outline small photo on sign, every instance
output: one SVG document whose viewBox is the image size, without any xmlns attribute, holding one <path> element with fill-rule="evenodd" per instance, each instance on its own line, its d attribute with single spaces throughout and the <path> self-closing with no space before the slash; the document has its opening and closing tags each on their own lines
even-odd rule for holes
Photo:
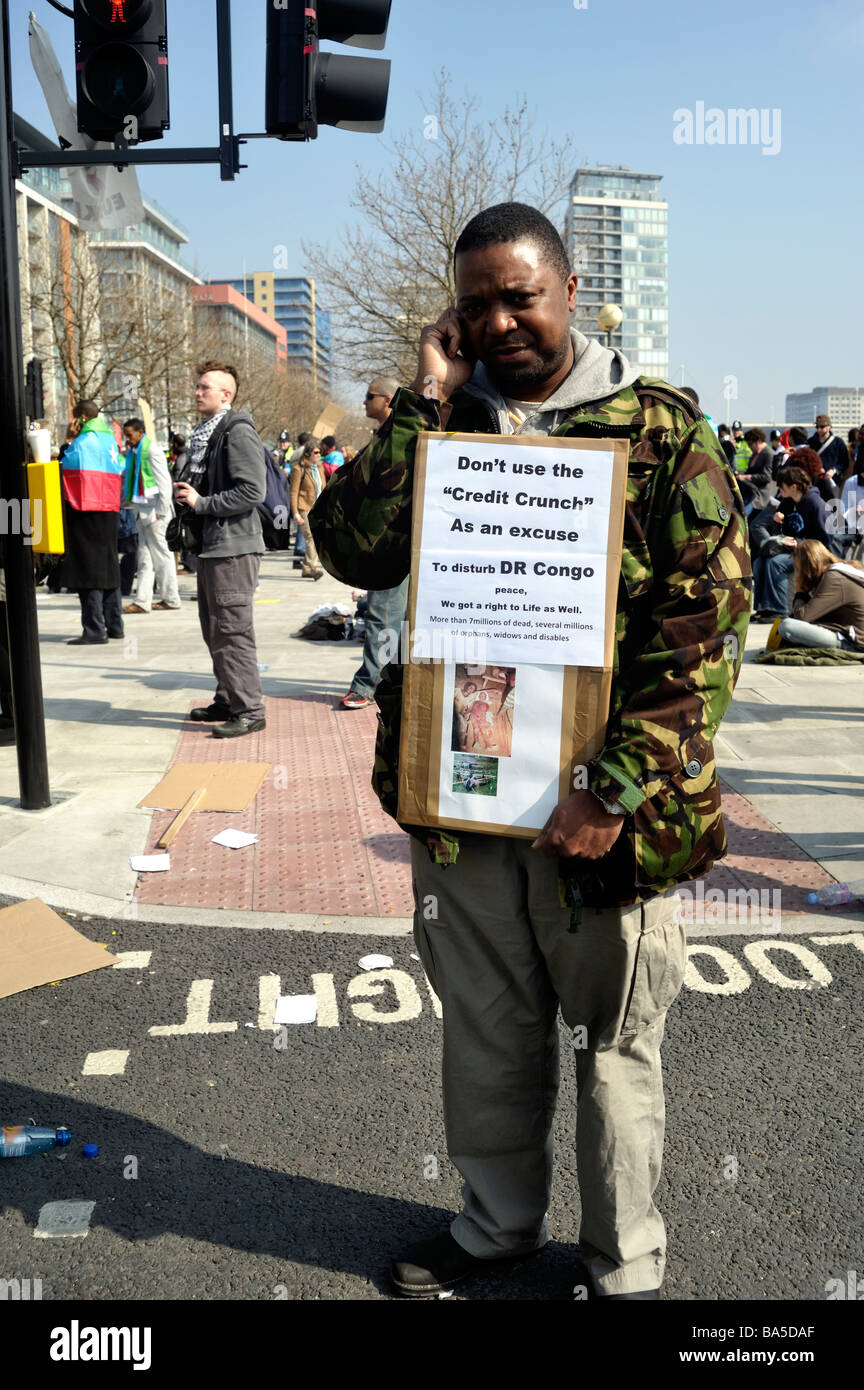
<svg viewBox="0 0 864 1390">
<path fill-rule="evenodd" d="M 451 752 L 510 757 L 512 752 L 516 681 L 516 668 L 491 666 L 480 668 L 457 664 L 455 671 Z"/>
<path fill-rule="evenodd" d="M 498 789 L 498 763 L 496 758 L 458 754 L 454 757 L 453 770 L 453 792 L 495 797 Z"/>
</svg>

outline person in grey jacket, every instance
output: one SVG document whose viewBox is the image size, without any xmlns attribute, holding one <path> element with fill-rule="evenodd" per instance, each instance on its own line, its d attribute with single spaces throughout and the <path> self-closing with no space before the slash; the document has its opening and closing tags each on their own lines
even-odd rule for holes
<svg viewBox="0 0 864 1390">
<path fill-rule="evenodd" d="M 266 497 L 266 451 L 249 415 L 231 409 L 240 383 L 237 371 L 231 364 L 209 361 L 200 366 L 195 402 L 202 421 L 192 432 L 188 446 L 190 465 L 201 473 L 197 487 L 188 482 L 174 483 L 175 501 L 191 509 L 202 525 L 202 541 L 198 561 L 198 604 L 202 633 L 211 655 L 218 688 L 210 705 L 193 709 L 189 717 L 196 722 L 214 722 L 214 737 L 234 737 L 263 730 L 266 726 L 253 623 L 253 601 L 264 544 L 257 507 Z"/>
</svg>

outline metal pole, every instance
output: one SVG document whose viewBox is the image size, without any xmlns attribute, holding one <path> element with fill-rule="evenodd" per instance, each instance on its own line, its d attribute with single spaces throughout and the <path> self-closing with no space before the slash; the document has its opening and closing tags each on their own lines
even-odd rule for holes
<svg viewBox="0 0 864 1390">
<path fill-rule="evenodd" d="M 21 804 L 24 810 L 39 810 L 51 805 L 49 784 L 32 548 L 24 544 L 24 519 L 29 511 L 27 476 L 23 461 L 25 450 L 25 421 L 18 236 L 14 169 L 12 165 L 13 113 L 11 78 L 11 45 L 8 0 L 2 0 L 2 23 L 0 27 L 0 237 L 0 251 L 4 272 L 0 289 L 0 351 L 4 364 L 0 377 L 0 492 L 6 500 L 20 498 L 23 524 L 3 536 L 3 559 L 7 591 L 6 605 Z"/>
<path fill-rule="evenodd" d="M 230 0 L 216 0 L 217 16 L 217 51 L 221 168 L 222 181 L 233 180 L 239 167 L 237 142 L 234 136 L 233 91 L 231 42 L 231 13 Z"/>
</svg>

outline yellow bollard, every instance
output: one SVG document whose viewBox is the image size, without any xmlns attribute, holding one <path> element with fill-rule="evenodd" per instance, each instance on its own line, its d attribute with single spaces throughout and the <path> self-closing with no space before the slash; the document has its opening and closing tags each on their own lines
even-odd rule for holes
<svg viewBox="0 0 864 1390">
<path fill-rule="evenodd" d="M 65 554 L 60 462 L 54 460 L 46 463 L 31 463 L 27 465 L 28 487 L 30 502 L 30 521 L 33 552 L 47 554 Z"/>
</svg>

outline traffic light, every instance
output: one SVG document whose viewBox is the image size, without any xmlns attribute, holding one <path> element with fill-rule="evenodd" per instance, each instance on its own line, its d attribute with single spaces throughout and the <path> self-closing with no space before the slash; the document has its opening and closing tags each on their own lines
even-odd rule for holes
<svg viewBox="0 0 864 1390">
<path fill-rule="evenodd" d="M 118 134 L 130 143 L 160 139 L 169 125 L 169 107 L 166 0 L 74 0 L 78 115 L 78 129 L 95 139 L 113 141 Z"/>
<path fill-rule="evenodd" d="M 317 138 L 319 123 L 362 132 L 380 132 L 384 127 L 391 64 L 388 60 L 361 58 L 319 52 L 319 40 L 329 40 L 361 48 L 380 49 L 384 47 L 392 0 L 316 0 L 268 0 L 265 128 L 268 135 L 288 140 L 308 140 Z"/>
</svg>

